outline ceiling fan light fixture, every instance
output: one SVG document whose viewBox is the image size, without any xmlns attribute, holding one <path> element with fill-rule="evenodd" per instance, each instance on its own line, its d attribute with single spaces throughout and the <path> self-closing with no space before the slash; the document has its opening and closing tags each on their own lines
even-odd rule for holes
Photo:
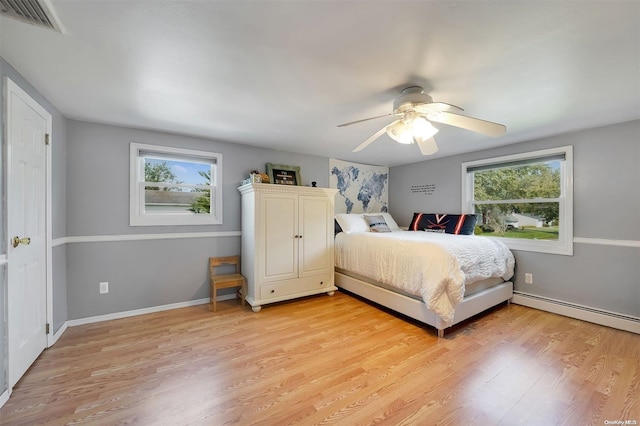
<svg viewBox="0 0 640 426">
<path fill-rule="evenodd" d="M 407 118 L 398 121 L 388 126 L 386 129 L 387 134 L 394 140 L 403 144 L 412 144 L 418 141 L 425 141 L 433 137 L 439 130 L 435 127 L 426 119 L 415 114 L 411 114 Z"/>
<path fill-rule="evenodd" d="M 405 122 L 405 120 L 400 120 L 386 127 L 386 131 L 389 136 L 394 140 L 400 143 L 405 144 L 410 144 L 414 142 L 413 139 L 412 129 Z"/>
<path fill-rule="evenodd" d="M 402 117 L 383 127 L 355 148 L 352 152 L 358 152 L 368 146 L 386 132 L 391 139 L 403 144 L 417 144 L 422 155 L 431 155 L 438 151 L 438 147 L 433 137 L 440 130 L 433 126 L 432 122 L 442 124 L 476 132 L 491 136 L 503 136 L 506 132 L 506 126 L 501 124 L 454 113 L 452 110 L 463 111 L 463 109 L 455 105 L 442 102 L 433 102 L 431 96 L 425 94 L 423 88 L 418 86 L 412 86 L 404 89 L 401 95 L 394 100 L 392 113 L 358 120 L 338 125 L 340 127 L 389 116 Z"/>
<path fill-rule="evenodd" d="M 424 141 L 430 139 L 440 131 L 435 127 L 426 119 L 422 117 L 417 117 L 412 120 L 411 129 L 412 137 L 415 141 L 419 139 Z"/>
</svg>

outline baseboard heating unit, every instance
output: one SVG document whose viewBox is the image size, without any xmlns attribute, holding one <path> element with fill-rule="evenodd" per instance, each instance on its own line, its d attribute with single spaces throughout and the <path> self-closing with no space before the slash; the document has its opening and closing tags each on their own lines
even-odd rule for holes
<svg viewBox="0 0 640 426">
<path fill-rule="evenodd" d="M 576 304 L 566 302 L 550 298 L 514 291 L 512 303 L 537 309 L 569 317 L 634 333 L 640 334 L 640 318 Z"/>
</svg>

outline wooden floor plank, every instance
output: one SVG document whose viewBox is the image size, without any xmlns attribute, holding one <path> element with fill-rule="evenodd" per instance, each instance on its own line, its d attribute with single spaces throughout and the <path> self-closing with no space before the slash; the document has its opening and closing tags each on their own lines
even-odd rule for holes
<svg viewBox="0 0 640 426">
<path fill-rule="evenodd" d="M 370 304 L 347 293 L 337 292 L 333 297 L 317 296 L 266 306 L 257 314 L 233 300 L 220 302 L 214 314 L 208 304 L 69 328 L 52 348 L 47 349 L 14 388 L 10 399 L 0 411 L 0 425 L 128 424 L 155 425 L 343 424 L 348 425 L 389 424 L 496 425 L 601 424 L 612 420 L 640 422 L 640 336 L 520 306 L 502 305 L 448 330 L 444 339 L 438 339 L 433 329 Z"/>
</svg>

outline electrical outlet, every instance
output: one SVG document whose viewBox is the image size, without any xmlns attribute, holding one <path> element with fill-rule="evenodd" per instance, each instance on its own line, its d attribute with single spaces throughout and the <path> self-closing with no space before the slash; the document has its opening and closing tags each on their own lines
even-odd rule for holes
<svg viewBox="0 0 640 426">
<path fill-rule="evenodd" d="M 109 292 L 109 283 L 107 282 L 100 282 L 99 285 L 99 293 L 101 294 L 105 294 Z"/>
<path fill-rule="evenodd" d="M 525 273 L 525 283 L 528 284 L 533 284 L 533 274 L 531 273 Z"/>
</svg>

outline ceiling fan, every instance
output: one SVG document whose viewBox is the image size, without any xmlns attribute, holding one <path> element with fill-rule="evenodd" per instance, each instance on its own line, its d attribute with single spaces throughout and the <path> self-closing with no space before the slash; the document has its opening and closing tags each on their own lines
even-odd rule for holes
<svg viewBox="0 0 640 426">
<path fill-rule="evenodd" d="M 416 143 L 423 155 L 432 155 L 438 151 L 438 147 L 433 137 L 439 130 L 433 126 L 432 122 L 445 124 L 477 132 L 491 136 L 500 136 L 506 133 L 506 126 L 492 122 L 457 114 L 450 111 L 464 111 L 459 107 L 451 104 L 440 102 L 433 102 L 432 97 L 424 93 L 423 87 L 412 86 L 404 89 L 399 97 L 394 100 L 392 113 L 376 116 L 338 125 L 337 127 L 342 127 L 374 119 L 390 116 L 396 116 L 401 117 L 385 126 L 354 149 L 354 153 L 360 151 L 372 143 L 385 132 L 393 139 L 404 144 Z"/>
</svg>

